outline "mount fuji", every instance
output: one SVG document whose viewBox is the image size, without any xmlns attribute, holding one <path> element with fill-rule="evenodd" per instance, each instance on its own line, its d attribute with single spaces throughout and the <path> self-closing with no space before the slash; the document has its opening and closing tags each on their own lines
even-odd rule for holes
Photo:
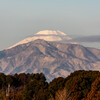
<svg viewBox="0 0 100 100">
<path fill-rule="evenodd" d="M 44 30 L 45 31 L 41 31 L 29 37 L 28 37 L 21 41 L 11 47 L 10 48 L 14 47 L 18 45 L 27 43 L 38 39 L 42 39 L 46 41 L 51 41 L 62 42 L 66 41 L 69 42 L 67 41 L 72 40 L 72 38 L 68 36 L 66 36 L 68 35 L 64 33 L 58 30 L 58 31 Z"/>
<path fill-rule="evenodd" d="M 100 50 L 98 49 L 85 47 L 79 44 L 74 43 L 70 43 L 69 40 L 72 40 L 72 38 L 71 38 L 64 33 L 60 31 L 51 31 L 45 30 L 47 31 L 41 31 L 27 38 L 16 44 L 5 50 L 1 51 L 0 52 L 0 72 L 2 72 L 6 74 L 25 73 L 38 73 L 43 72 L 45 75 L 48 81 L 60 76 L 64 77 L 68 76 L 71 72 L 78 70 L 99 70 L 100 72 Z M 63 43 L 65 41 L 69 41 L 67 43 Z"/>
</svg>

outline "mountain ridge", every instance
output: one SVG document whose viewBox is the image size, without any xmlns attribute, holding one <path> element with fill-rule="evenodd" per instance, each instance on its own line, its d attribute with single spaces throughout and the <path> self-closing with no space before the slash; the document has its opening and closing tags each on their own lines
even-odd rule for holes
<svg viewBox="0 0 100 100">
<path fill-rule="evenodd" d="M 10 49 L 5 50 L 0 52 L 0 72 L 3 72 L 7 74 L 24 73 L 38 73 L 43 72 L 46 76 L 49 81 L 53 79 L 54 78 L 61 76 L 65 77 L 69 75 L 72 72 L 76 70 L 100 70 L 99 63 L 100 65 L 100 50 L 98 49 L 87 48 L 78 44 L 63 43 L 55 42 L 50 42 L 43 40 L 39 39 L 25 44 L 21 44 L 17 46 Z M 96 54 L 95 52 L 96 50 Z M 98 50 L 98 54 L 97 52 Z"/>
</svg>

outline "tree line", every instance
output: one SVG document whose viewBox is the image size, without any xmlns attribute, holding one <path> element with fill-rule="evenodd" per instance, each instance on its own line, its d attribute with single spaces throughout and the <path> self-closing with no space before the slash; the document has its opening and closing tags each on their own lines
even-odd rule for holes
<svg viewBox="0 0 100 100">
<path fill-rule="evenodd" d="M 100 72 L 98 71 L 88 71 L 80 70 L 72 73 L 67 77 L 66 78 L 60 77 L 54 79 L 50 82 L 47 82 L 45 77 L 43 73 L 31 74 L 27 73 L 29 74 L 22 73 L 20 74 L 8 75 L 3 74 L 5 73 L 0 73 L 0 100 L 100 100 Z"/>
</svg>

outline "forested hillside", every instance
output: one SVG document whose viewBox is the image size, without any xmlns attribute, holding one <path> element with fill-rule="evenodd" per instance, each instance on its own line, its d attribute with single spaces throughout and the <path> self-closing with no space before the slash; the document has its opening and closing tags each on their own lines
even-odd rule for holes
<svg viewBox="0 0 100 100">
<path fill-rule="evenodd" d="M 56 78 L 50 82 L 49 83 L 47 82 L 45 77 L 44 74 L 40 73 L 34 74 L 23 74 L 25 73 L 20 74 L 10 75 L 6 75 L 2 73 L 0 73 L 0 100 L 100 100 L 100 72 L 96 71 L 75 71 L 75 72 L 70 74 L 69 76 L 65 78 L 61 77 Z"/>
</svg>

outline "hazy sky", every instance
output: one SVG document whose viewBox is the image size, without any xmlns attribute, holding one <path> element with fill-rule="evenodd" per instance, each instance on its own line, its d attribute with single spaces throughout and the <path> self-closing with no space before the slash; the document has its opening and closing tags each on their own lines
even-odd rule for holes
<svg viewBox="0 0 100 100">
<path fill-rule="evenodd" d="M 66 33 L 70 36 L 75 37 L 79 36 L 79 37 L 83 36 L 91 38 L 91 35 L 95 35 L 95 37 L 100 37 L 100 0 L 0 0 L 0 50 L 7 48 L 12 45 L 28 36 L 39 31 L 44 30 L 59 30 Z M 100 48 L 100 41 L 98 41 L 86 43 L 87 42 L 86 40 L 85 44 L 88 44 L 98 48 Z"/>
</svg>

